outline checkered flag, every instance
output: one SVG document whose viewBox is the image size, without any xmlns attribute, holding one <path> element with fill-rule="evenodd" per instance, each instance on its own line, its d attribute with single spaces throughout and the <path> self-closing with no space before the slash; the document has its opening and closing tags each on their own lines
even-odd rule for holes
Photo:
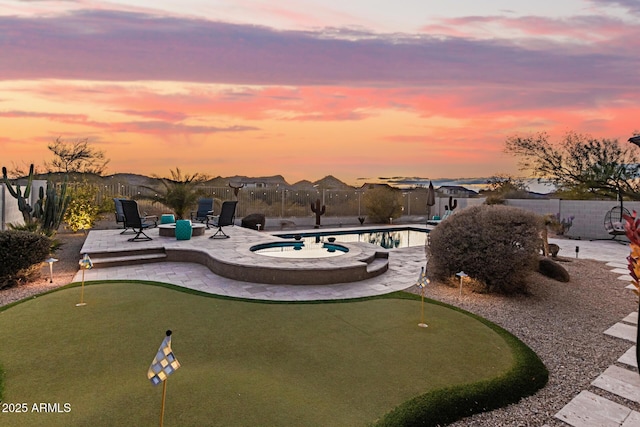
<svg viewBox="0 0 640 427">
<path fill-rule="evenodd" d="M 93 264 L 92 261 L 87 253 L 86 252 L 83 256 L 83 257 L 79 262 L 80 268 L 85 269 L 91 269 L 93 268 Z"/>
<path fill-rule="evenodd" d="M 421 267 L 421 271 L 416 282 L 416 286 L 420 289 L 423 290 L 430 282 L 426 275 L 425 267 Z"/>
<path fill-rule="evenodd" d="M 164 339 L 154 359 L 149 368 L 147 376 L 153 385 L 157 385 L 166 380 L 168 376 L 180 367 L 180 364 L 173 354 L 171 347 L 171 336 L 172 332 L 168 330 Z"/>
</svg>

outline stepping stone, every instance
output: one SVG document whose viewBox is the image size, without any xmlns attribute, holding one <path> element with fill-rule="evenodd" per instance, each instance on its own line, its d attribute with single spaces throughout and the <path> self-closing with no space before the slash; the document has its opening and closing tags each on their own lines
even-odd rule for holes
<svg viewBox="0 0 640 427">
<path fill-rule="evenodd" d="M 631 277 L 627 268 L 616 268 L 612 270 L 611 271 L 617 274 L 625 274 L 627 278 L 631 278 Z"/>
<path fill-rule="evenodd" d="M 592 382 L 592 385 L 627 399 L 640 403 L 640 377 L 637 372 L 626 369 L 616 366 L 609 366 L 605 371 Z"/>
<path fill-rule="evenodd" d="M 632 411 L 630 409 L 588 391 L 582 391 L 555 415 L 555 418 L 559 419 L 575 427 L 620 427 L 623 422 L 628 418 Z"/>
<path fill-rule="evenodd" d="M 624 322 L 636 325 L 638 324 L 638 312 L 633 312 L 621 320 Z"/>
<path fill-rule="evenodd" d="M 638 368 L 636 356 L 636 346 L 633 346 L 623 354 L 617 361 L 624 364 L 637 368 Z"/>
<path fill-rule="evenodd" d="M 634 285 L 632 284 L 629 285 L 625 287 L 628 289 L 632 289 L 630 290 L 636 289 Z M 621 277 L 620 279 L 622 279 Z"/>
<path fill-rule="evenodd" d="M 626 268 L 628 265 L 629 264 L 625 262 L 611 261 L 604 264 L 607 266 L 617 268 Z"/>
<path fill-rule="evenodd" d="M 636 337 L 637 327 L 623 323 L 618 322 L 604 332 L 606 334 L 615 337 L 624 339 L 636 343 Z"/>
<path fill-rule="evenodd" d="M 624 422 L 621 427 L 636 427 L 640 426 L 640 413 L 635 411 L 632 411 L 631 413 Z"/>
</svg>

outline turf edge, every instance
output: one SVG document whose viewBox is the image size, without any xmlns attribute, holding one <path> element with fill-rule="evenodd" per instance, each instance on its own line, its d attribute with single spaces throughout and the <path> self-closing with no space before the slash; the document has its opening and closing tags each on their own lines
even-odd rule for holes
<svg viewBox="0 0 640 427">
<path fill-rule="evenodd" d="M 500 377 L 465 385 L 445 388 L 421 395 L 407 401 L 390 411 L 372 425 L 377 427 L 416 426 L 443 426 L 474 414 L 489 411 L 515 403 L 525 397 L 532 395 L 546 385 L 548 380 L 548 371 L 536 353 L 511 333 L 486 319 L 456 307 L 438 301 L 428 300 L 432 304 L 440 305 L 466 314 L 485 324 L 501 336 L 512 349 L 514 356 L 514 367 Z M 399 292 L 404 295 L 395 297 L 418 299 L 417 295 Z"/>
<path fill-rule="evenodd" d="M 451 423 L 471 415 L 496 409 L 518 401 L 523 398 L 531 395 L 545 386 L 548 380 L 548 371 L 537 355 L 527 346 L 515 336 L 506 330 L 490 321 L 460 308 L 438 301 L 425 298 L 428 303 L 442 306 L 466 314 L 481 322 L 496 332 L 507 342 L 514 354 L 514 367 L 502 376 L 490 380 L 459 386 L 441 389 L 415 397 L 398 406 L 373 423 L 374 427 L 421 426 L 430 426 L 437 427 Z M 261 303 L 305 304 L 348 302 L 387 298 L 412 299 L 421 299 L 419 295 L 400 291 L 383 295 L 344 300 L 312 301 L 269 301 L 246 299 L 215 295 L 162 282 L 135 280 L 116 280 L 112 281 L 86 281 L 85 285 L 116 283 L 135 283 L 163 287 L 186 293 L 213 298 Z M 0 307 L 0 312 L 24 302 L 60 290 L 81 286 L 81 283 L 74 282 L 67 285 Z M 4 372 L 0 364 L 0 402 L 4 387 Z"/>
</svg>

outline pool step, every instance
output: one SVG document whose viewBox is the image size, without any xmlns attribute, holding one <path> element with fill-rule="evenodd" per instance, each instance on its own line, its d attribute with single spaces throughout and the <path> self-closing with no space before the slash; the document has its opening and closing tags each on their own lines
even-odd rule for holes
<svg viewBox="0 0 640 427">
<path fill-rule="evenodd" d="M 375 255 L 367 261 L 367 267 L 366 269 L 367 273 L 377 273 L 374 275 L 380 274 L 388 270 L 388 252 L 375 252 Z"/>
<path fill-rule="evenodd" d="M 166 261 L 167 256 L 163 247 L 155 249 L 137 250 L 113 252 L 104 252 L 89 254 L 93 264 L 93 268 L 103 268 L 124 266 Z"/>
</svg>

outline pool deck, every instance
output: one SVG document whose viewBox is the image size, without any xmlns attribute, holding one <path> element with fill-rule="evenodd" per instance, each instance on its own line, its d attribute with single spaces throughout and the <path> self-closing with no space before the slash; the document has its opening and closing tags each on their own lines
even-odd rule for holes
<svg viewBox="0 0 640 427">
<path fill-rule="evenodd" d="M 423 245 L 389 250 L 388 271 L 376 277 L 359 281 L 320 285 L 297 285 L 257 283 L 249 281 L 231 279 L 214 273 L 206 266 L 198 262 L 187 262 L 189 257 L 184 257 L 178 262 L 171 261 L 93 269 L 85 272 L 85 281 L 114 280 L 143 280 L 163 282 L 218 295 L 261 300 L 300 301 L 346 299 L 378 295 L 406 289 L 414 286 L 419 273 L 426 260 Z M 142 242 L 128 242 L 129 234 L 121 235 L 119 230 L 98 230 L 90 232 L 81 251 L 89 254 L 109 252 L 116 254 L 130 249 L 151 251 L 167 248 L 171 250 L 190 251 L 194 254 L 207 252 L 248 263 L 260 262 L 268 265 L 275 262 L 292 269 L 335 265 L 340 257 L 300 262 L 283 259 L 276 260 L 251 253 L 247 248 L 258 243 L 282 240 L 267 233 L 237 227 L 224 227 L 229 239 L 208 239 L 214 231 L 209 229 L 204 235 L 181 241 L 167 237 L 160 237 L 156 228 L 146 232 L 154 240 Z M 575 256 L 575 247 L 579 247 L 578 257 L 625 264 L 629 246 L 610 241 L 585 241 L 562 239 L 550 239 L 550 243 L 559 244 L 561 256 Z M 335 228 L 339 232 L 367 230 L 371 227 Z M 73 278 L 76 282 L 81 280 L 81 271 Z M 411 225 L 412 228 L 428 228 L 420 225 Z M 618 265 L 619 272 L 623 275 L 622 266 Z M 375 229 L 394 228 L 381 226 Z"/>
<path fill-rule="evenodd" d="M 346 254 L 326 259 L 277 259 L 253 253 L 249 249 L 252 245 L 273 241 L 279 242 L 283 240 L 268 233 L 236 227 L 224 227 L 229 239 L 208 239 L 215 231 L 210 229 L 202 236 L 179 241 L 174 238 L 160 237 L 156 228 L 145 232 L 154 239 L 150 241 L 129 242 L 130 234 L 121 235 L 119 230 L 96 230 L 89 233 L 81 252 L 89 254 L 96 264 L 95 255 L 105 254 L 122 255 L 130 251 L 145 252 L 150 259 L 165 251 L 172 254 L 167 261 L 93 269 L 85 271 L 85 280 L 144 280 L 164 282 L 213 294 L 242 298 L 266 300 L 301 301 L 347 299 L 384 294 L 411 287 L 425 262 L 424 247 L 420 246 L 388 251 L 367 243 L 344 243 L 351 250 Z M 330 284 L 277 284 L 246 280 L 233 280 L 234 274 L 216 274 L 208 261 L 201 258 L 206 255 L 236 266 L 242 270 L 241 277 L 252 277 L 275 265 L 280 269 L 295 273 L 304 273 L 308 278 L 314 276 L 321 281 L 328 275 L 345 273 L 345 277 L 353 267 L 372 269 L 371 264 L 364 264 L 362 259 L 371 257 L 383 252 L 385 263 L 388 252 L 388 269 L 383 265 L 384 271 L 377 272 L 377 276 L 356 281 L 346 281 L 335 280 Z M 81 271 L 75 276 L 74 281 L 81 281 Z M 340 231 L 349 230 L 341 227 Z"/>
</svg>

